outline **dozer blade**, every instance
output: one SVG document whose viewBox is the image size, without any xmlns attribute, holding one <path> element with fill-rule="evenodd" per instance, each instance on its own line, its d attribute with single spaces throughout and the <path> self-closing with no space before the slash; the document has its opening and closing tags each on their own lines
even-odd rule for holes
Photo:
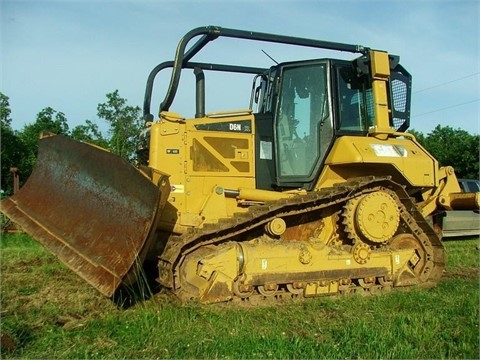
<svg viewBox="0 0 480 360">
<path fill-rule="evenodd" d="M 58 135 L 40 139 L 38 157 L 34 170 L 24 186 L 14 196 L 1 201 L 1 211 L 56 256 L 68 267 L 78 274 L 104 295 L 112 296 L 121 283 L 133 283 L 149 250 L 154 237 L 158 218 L 164 206 L 170 191 L 167 175 L 162 175 L 157 186 L 139 171 L 125 160 L 104 150 Z"/>
</svg>

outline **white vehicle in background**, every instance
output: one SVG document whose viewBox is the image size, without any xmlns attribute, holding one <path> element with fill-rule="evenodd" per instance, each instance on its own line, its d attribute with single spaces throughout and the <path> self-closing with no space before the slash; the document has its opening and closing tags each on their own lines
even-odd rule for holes
<svg viewBox="0 0 480 360">
<path fill-rule="evenodd" d="M 454 237 L 480 236 L 480 215 L 478 210 L 454 210 L 452 211 L 447 211 L 443 221 L 443 237 L 447 238 Z M 480 180 L 476 179 L 458 179 L 459 184 L 463 192 L 480 192 Z"/>
</svg>

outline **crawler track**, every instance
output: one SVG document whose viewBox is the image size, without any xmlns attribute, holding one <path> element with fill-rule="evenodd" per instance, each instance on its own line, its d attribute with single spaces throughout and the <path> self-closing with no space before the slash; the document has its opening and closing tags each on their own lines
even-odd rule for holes
<svg viewBox="0 0 480 360">
<path fill-rule="evenodd" d="M 216 224 L 210 224 L 198 229 L 193 229 L 184 235 L 170 238 L 159 261 L 159 282 L 177 294 L 181 294 L 182 286 L 178 272 L 180 267 L 186 256 L 207 245 L 218 245 L 231 241 L 240 242 L 257 238 L 263 231 L 265 224 L 278 217 L 290 219 L 289 226 L 294 225 L 296 221 L 300 222 L 302 218 L 314 212 L 342 209 L 349 200 L 359 196 L 377 191 L 382 191 L 393 194 L 400 213 L 401 227 L 399 231 L 403 234 L 412 235 L 415 239 L 414 246 L 420 248 L 424 256 L 422 270 L 418 276 L 420 280 L 418 285 L 425 286 L 433 286 L 440 280 L 445 264 L 444 248 L 438 236 L 426 221 L 402 186 L 392 181 L 387 177 L 378 178 L 369 177 L 351 180 L 340 185 L 307 194 L 308 195 L 268 202 L 263 205 L 253 206 L 246 212 L 229 219 L 223 219 Z M 371 284 L 364 284 L 361 276 L 349 280 L 339 287 L 339 293 L 347 293 L 359 290 L 373 292 L 392 287 L 392 283 L 378 278 Z M 288 290 L 285 286 L 281 286 L 276 293 L 275 297 L 297 297 L 301 295 Z M 252 297 L 266 298 L 257 287 Z M 384 248 L 390 244 L 383 244 Z"/>
</svg>

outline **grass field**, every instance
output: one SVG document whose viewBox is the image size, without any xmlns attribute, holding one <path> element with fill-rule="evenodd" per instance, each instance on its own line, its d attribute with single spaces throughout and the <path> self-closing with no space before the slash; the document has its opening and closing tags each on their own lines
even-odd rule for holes
<svg viewBox="0 0 480 360">
<path fill-rule="evenodd" d="M 217 305 L 179 304 L 167 296 L 159 294 L 127 308 L 117 306 L 110 300 L 103 297 L 62 265 L 39 245 L 24 234 L 6 235 L 1 240 L 1 304 L 2 358 L 129 358 L 342 358 L 371 359 L 466 358 L 475 359 L 479 358 L 479 262 L 478 239 L 446 242 L 448 260 L 446 272 L 440 284 L 435 288 L 428 290 L 395 291 L 376 296 L 349 295 L 338 298 L 319 298 L 305 301 L 255 307 L 226 304 Z"/>
</svg>

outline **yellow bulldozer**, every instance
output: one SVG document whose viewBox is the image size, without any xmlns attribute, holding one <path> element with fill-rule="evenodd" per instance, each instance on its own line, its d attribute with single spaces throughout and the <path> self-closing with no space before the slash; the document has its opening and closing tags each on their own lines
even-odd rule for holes
<svg viewBox="0 0 480 360">
<path fill-rule="evenodd" d="M 374 292 L 397 287 L 436 285 L 445 267 L 445 251 L 441 241 L 442 219 L 445 210 L 479 208 L 479 193 L 461 193 L 452 167 L 442 167 L 407 131 L 410 121 L 411 76 L 399 62 L 399 57 L 363 46 L 209 26 L 192 29 L 179 42 L 174 60 L 161 63 L 152 70 L 147 81 L 144 104 L 145 128 L 139 136 L 138 165 L 133 166 L 125 160 L 103 149 L 58 135 L 45 136 L 40 140 L 38 157 L 34 171 L 24 186 L 13 196 L 2 201 L 2 212 L 55 255 L 58 259 L 106 296 L 113 296 L 119 287 L 136 283 L 145 259 L 156 259 L 158 283 L 181 299 L 208 303 L 234 300 L 296 298 L 356 292 Z M 278 63 L 269 68 L 225 64 L 194 62 L 193 58 L 210 43 L 220 38 L 284 44 L 289 51 L 303 47 L 356 54 L 351 60 L 325 58 Z M 243 110 L 205 113 L 205 86 L 207 72 L 251 74 L 253 80 L 249 107 Z M 170 110 L 183 72 L 189 70 L 195 74 L 195 117 L 187 118 Z M 157 118 L 150 113 L 155 79 L 165 68 L 172 73 Z"/>
</svg>

